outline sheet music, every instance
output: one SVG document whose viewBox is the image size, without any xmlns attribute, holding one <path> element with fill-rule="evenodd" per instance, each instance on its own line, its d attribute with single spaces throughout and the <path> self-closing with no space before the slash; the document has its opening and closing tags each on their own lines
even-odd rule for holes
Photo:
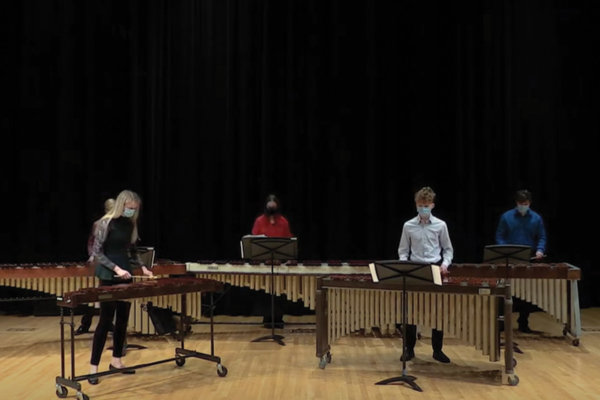
<svg viewBox="0 0 600 400">
<path fill-rule="evenodd" d="M 431 270 L 433 279 L 433 283 L 436 285 L 442 285 L 441 267 L 437 265 L 432 264 L 431 266 Z"/>
<path fill-rule="evenodd" d="M 374 263 L 370 263 L 369 266 L 370 271 L 372 279 L 373 282 L 378 283 L 379 281 L 378 277 L 376 272 L 375 265 Z"/>
<path fill-rule="evenodd" d="M 241 237 L 240 243 L 241 257 L 242 259 L 251 258 L 251 254 L 246 255 L 244 250 L 244 246 L 246 242 L 252 238 L 260 238 L 267 237 L 267 236 L 263 234 L 257 235 L 248 234 Z"/>
<path fill-rule="evenodd" d="M 141 260 L 143 265 L 146 265 L 147 268 L 152 269 L 154 264 L 155 258 L 155 251 L 154 247 L 146 246 L 137 246 L 137 252 L 140 257 Z M 136 263 L 137 259 L 136 261 L 134 258 L 133 263 Z"/>
</svg>

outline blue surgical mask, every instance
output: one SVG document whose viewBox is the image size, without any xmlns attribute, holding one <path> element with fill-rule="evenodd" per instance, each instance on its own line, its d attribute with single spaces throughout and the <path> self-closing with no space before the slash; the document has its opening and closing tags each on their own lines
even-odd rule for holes
<svg viewBox="0 0 600 400">
<path fill-rule="evenodd" d="M 124 208 L 122 215 L 123 216 L 129 218 L 133 217 L 135 215 L 136 209 L 130 208 Z"/>
<path fill-rule="evenodd" d="M 524 205 L 518 204 L 517 207 L 518 212 L 522 215 L 525 215 L 529 209 L 529 207 L 528 205 Z"/>
<path fill-rule="evenodd" d="M 427 207 L 417 207 L 417 211 L 418 211 L 420 217 L 424 219 L 428 219 L 430 217 L 431 213 L 431 208 Z"/>
</svg>

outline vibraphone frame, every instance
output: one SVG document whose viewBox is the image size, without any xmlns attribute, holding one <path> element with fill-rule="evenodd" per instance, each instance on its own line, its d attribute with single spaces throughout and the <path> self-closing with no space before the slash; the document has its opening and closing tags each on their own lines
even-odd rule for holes
<svg viewBox="0 0 600 400">
<path fill-rule="evenodd" d="M 324 369 L 327 363 L 331 363 L 331 337 L 341 336 L 339 327 L 331 327 L 329 315 L 334 309 L 343 315 L 346 303 L 351 303 L 350 296 L 337 296 L 334 305 L 329 304 L 329 291 L 345 291 L 350 293 L 360 291 L 375 291 L 379 293 L 383 291 L 391 291 L 398 292 L 402 291 L 402 285 L 398 283 L 374 283 L 370 280 L 342 279 L 327 277 L 317 278 L 317 288 L 316 299 L 317 303 L 316 312 L 317 335 L 316 342 L 316 355 L 319 359 L 319 368 Z M 407 292 L 414 294 L 421 293 L 425 295 L 429 293 L 456 295 L 461 294 L 480 296 L 487 296 L 492 299 L 505 298 L 505 313 L 512 309 L 511 284 L 496 287 L 484 286 L 450 285 L 436 286 L 407 284 Z M 516 386 L 520 380 L 514 371 L 513 342 L 511 322 L 509 318 L 505 323 L 504 338 L 505 342 L 504 367 L 502 374 L 502 381 L 512 386 Z M 489 353 L 490 360 L 495 361 L 499 359 L 500 345 L 499 341 L 500 335 L 498 329 L 498 310 L 497 301 L 489 301 L 487 311 L 493 316 L 482 322 L 488 324 L 494 343 L 488 343 L 493 350 Z M 445 309 L 445 316 L 437 315 L 430 325 L 444 325 L 450 317 Z M 469 337 L 472 337 L 475 327 L 470 327 Z M 349 315 L 341 318 L 353 318 Z M 438 298 L 437 306 L 441 306 Z M 416 309 L 413 314 L 419 314 Z M 383 312 L 390 313 L 390 309 Z M 425 322 L 422 318 L 419 322 Z M 422 303 L 420 309 L 422 312 Z"/>
<path fill-rule="evenodd" d="M 181 296 L 181 307 L 182 311 L 179 326 L 180 347 L 176 348 L 174 357 L 147 363 L 129 366 L 124 370 L 133 370 L 173 361 L 180 367 L 184 365 L 187 358 L 198 358 L 217 363 L 217 376 L 226 377 L 228 370 L 221 362 L 221 358 L 214 355 L 214 345 L 213 292 L 222 290 L 223 286 L 220 282 L 210 281 L 210 285 L 201 289 L 184 288 L 176 292 L 161 294 L 176 294 Z M 118 369 L 76 376 L 75 371 L 75 351 L 74 342 L 75 336 L 74 309 L 79 304 L 70 304 L 59 297 L 59 305 L 61 309 L 60 320 L 61 366 L 61 375 L 55 378 L 56 396 L 64 399 L 68 394 L 67 387 L 75 389 L 78 400 L 89 400 L 88 396 L 81 391 L 82 387 L 79 381 L 123 372 Z M 191 350 L 185 348 L 186 317 L 187 303 L 186 294 L 199 291 L 210 292 L 210 354 L 203 353 Z M 65 334 L 65 325 L 69 326 L 70 352 L 70 377 L 66 377 Z M 123 297 L 105 296 L 96 300 L 101 302 L 105 301 L 126 300 L 134 297 Z M 65 322 L 64 308 L 70 308 L 70 320 Z"/>
</svg>

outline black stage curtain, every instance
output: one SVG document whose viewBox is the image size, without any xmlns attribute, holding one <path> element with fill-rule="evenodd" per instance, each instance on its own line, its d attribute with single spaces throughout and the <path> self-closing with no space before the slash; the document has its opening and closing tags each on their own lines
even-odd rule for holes
<svg viewBox="0 0 600 400">
<path fill-rule="evenodd" d="M 600 303 L 592 289 L 600 280 L 592 265 L 592 216 L 595 148 L 589 142 L 598 134 L 598 33 L 593 1 L 458 1 L 230 0 L 126 1 L 28 0 L 2 3 L 2 92 L 6 102 L 2 110 L 1 187 L 4 208 L 0 263 L 77 261 L 86 259 L 86 241 L 92 221 L 101 215 L 103 200 L 126 188 L 137 191 L 144 199 L 140 231 L 143 244 L 156 246 L 158 257 L 184 261 L 239 258 L 239 238 L 249 232 L 267 194 L 276 193 L 299 241 L 300 259 L 387 259 L 395 257 L 403 222 L 416 214 L 412 195 L 420 186 L 431 185 L 438 194 L 434 214 L 448 222 L 457 262 L 480 262 L 485 244 L 492 244 L 499 214 L 512 206 L 514 190 L 527 187 L 534 194 L 533 208 L 544 216 L 548 232 L 548 261 L 567 261 L 583 269 L 582 306 Z"/>
</svg>

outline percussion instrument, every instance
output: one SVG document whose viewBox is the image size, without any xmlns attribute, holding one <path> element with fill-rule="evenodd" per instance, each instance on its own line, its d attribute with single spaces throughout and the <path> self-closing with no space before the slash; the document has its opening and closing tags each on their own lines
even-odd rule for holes
<svg viewBox="0 0 600 400">
<path fill-rule="evenodd" d="M 58 299 L 58 306 L 73 308 L 81 304 L 93 302 L 112 301 L 126 299 L 138 298 L 206 291 L 211 292 L 222 291 L 224 285 L 216 281 L 205 279 L 183 277 L 185 278 L 164 278 L 153 280 L 145 280 L 140 282 L 126 283 L 108 286 L 101 286 L 93 288 L 88 288 L 66 293 Z"/>
<path fill-rule="evenodd" d="M 421 326 L 425 328 L 442 330 L 449 336 L 457 337 L 478 349 L 492 361 L 498 361 L 500 357 L 500 340 L 498 316 L 499 306 L 499 299 L 508 295 L 511 288 L 499 280 L 493 279 L 461 278 L 450 278 L 441 286 L 418 284 L 407 284 L 406 289 L 406 319 L 407 323 Z M 368 332 L 375 327 L 379 327 L 383 333 L 392 333 L 402 321 L 403 300 L 402 285 L 397 283 L 373 283 L 370 275 L 336 275 L 317 279 L 317 327 L 316 354 L 319 359 L 319 367 L 323 368 L 331 361 L 330 344 L 340 337 L 361 330 Z M 502 379 L 512 385 L 517 385 L 518 379 L 513 370 L 512 345 L 512 330 L 508 329 L 504 335 L 506 345 L 511 351 L 505 351 L 505 366 Z"/>
<path fill-rule="evenodd" d="M 90 263 L 80 262 L 50 264 L 46 263 L 34 264 L 0 265 L 0 286 L 7 286 L 32 291 L 33 295 L 25 300 L 39 300 L 43 294 L 57 298 L 62 297 L 65 292 L 71 292 L 88 288 L 96 288 L 99 284 L 99 280 L 94 275 L 95 266 Z M 131 299 L 132 307 L 128 328 L 134 332 L 149 334 L 155 334 L 155 329 L 148 315 L 144 311 L 147 303 L 151 301 L 154 306 L 162 308 L 170 308 L 177 312 L 181 312 L 180 296 L 161 295 L 152 297 Z M 179 275 L 186 274 L 185 264 L 167 261 L 163 261 L 153 265 L 152 271 L 156 277 L 166 277 L 170 275 Z M 193 292 L 188 295 L 190 307 L 189 313 L 192 318 L 200 319 L 202 317 L 201 310 L 196 306 L 200 301 L 198 292 Z M 5 299 L 8 300 L 22 300 L 20 299 Z M 134 281 L 138 279 L 134 276 Z"/>
<path fill-rule="evenodd" d="M 94 275 L 94 265 L 87 263 L 60 263 L 58 264 L 20 264 L 14 265 L 0 264 L 0 286 L 7 286 L 34 291 L 56 296 L 61 296 L 66 292 L 79 290 L 79 289 L 98 286 L 99 282 Z M 154 275 L 185 274 L 185 264 L 167 263 L 165 264 L 154 264 L 153 269 Z"/>
<path fill-rule="evenodd" d="M 302 300 L 305 306 L 311 310 L 315 309 L 316 280 L 320 276 L 334 274 L 341 274 L 348 275 L 369 273 L 368 261 L 361 260 L 344 262 L 335 260 L 326 262 L 315 260 L 306 260 L 299 262 L 294 260 L 281 263 L 276 260 L 273 267 L 274 277 L 271 276 L 271 264 L 255 261 L 247 262 L 242 260 L 220 261 L 205 260 L 203 261 L 186 263 L 186 271 L 193 273 L 198 277 L 214 279 L 234 286 L 245 287 L 270 294 L 271 279 L 274 279 L 274 291 L 277 296 L 285 294 L 289 300 L 294 301 Z"/>
<path fill-rule="evenodd" d="M 537 306 L 554 318 L 558 322 L 563 324 L 563 334 L 571 337 L 573 345 L 578 346 L 582 332 L 577 281 L 581 279 L 581 270 L 573 265 L 566 263 L 549 264 L 545 263 L 498 265 L 492 264 L 453 264 L 450 268 L 450 274 L 454 277 L 486 277 L 510 280 L 512 288 L 512 296 L 529 302 Z"/>
<path fill-rule="evenodd" d="M 577 280 L 581 279 L 580 269 L 568 263 L 515 265 L 506 266 L 491 264 L 460 263 L 451 265 L 449 269 L 451 276 L 498 279 L 511 279 L 513 295 L 536 305 L 564 325 L 563 334 L 571 336 L 573 345 L 578 345 L 581 334 L 581 324 Z M 364 260 L 346 261 L 305 261 L 299 262 L 294 260 L 283 263 L 277 262 L 274 266 L 274 288 L 276 296 L 284 294 L 292 301 L 302 300 L 307 309 L 316 310 L 316 284 L 318 277 L 333 275 L 354 275 L 369 274 L 369 261 Z M 270 264 L 257 262 L 210 260 L 186 263 L 186 271 L 193 273 L 198 277 L 214 279 L 231 285 L 270 292 L 271 268 Z"/>
<path fill-rule="evenodd" d="M 513 295 L 536 305 L 564 325 L 563 333 L 572 337 L 572 343 L 578 346 L 581 335 L 581 324 L 577 280 L 581 279 L 581 269 L 567 263 L 539 263 L 509 266 L 490 264 L 461 263 L 450 265 L 450 276 L 466 276 L 503 279 L 511 279 Z M 15 287 L 61 296 L 65 292 L 99 285 L 93 275 L 94 267 L 85 263 L 64 263 L 60 264 L 38 264 L 0 265 L 0 285 Z M 274 290 L 276 295 L 284 294 L 292 301 L 302 301 L 307 308 L 316 310 L 316 282 L 318 277 L 335 274 L 344 275 L 369 274 L 369 260 L 330 260 L 326 262 L 317 260 L 291 261 L 282 263 L 277 260 L 274 266 Z M 198 277 L 215 280 L 236 286 L 265 291 L 270 294 L 271 264 L 256 261 L 232 260 L 204 260 L 196 262 L 180 263 L 160 260 L 152 269 L 156 277 L 191 273 Z M 141 300 L 133 299 L 130 328 L 138 332 L 153 334 L 154 329 L 147 316 L 140 311 L 148 299 Z M 171 308 L 179 312 L 177 297 L 159 296 L 149 299 L 156 307 Z M 201 318 L 199 310 L 192 309 L 189 314 L 194 318 Z M 196 300 L 190 304 L 199 304 Z"/>
<path fill-rule="evenodd" d="M 227 375 L 227 368 L 221 364 L 221 358 L 214 355 L 214 334 L 212 312 L 212 297 L 211 297 L 210 320 L 211 353 L 207 354 L 185 349 L 184 340 L 186 329 L 189 323 L 186 312 L 188 303 L 186 296 L 193 292 L 215 292 L 223 290 L 223 284 L 212 280 L 189 277 L 180 278 L 167 278 L 107 286 L 85 288 L 63 294 L 58 300 L 58 304 L 61 308 L 60 330 L 61 352 L 61 375 L 55 378 L 56 395 L 60 398 L 66 397 L 68 393 L 68 387 L 75 388 L 78 399 L 85 399 L 89 397 L 83 393 L 79 381 L 122 372 L 118 369 L 98 373 L 75 376 L 74 316 L 73 311 L 78 305 L 90 302 L 99 302 L 151 297 L 155 296 L 176 295 L 180 296 L 181 314 L 179 321 L 179 337 L 182 346 L 175 349 L 175 357 L 127 367 L 128 371 L 173 361 L 179 366 L 183 366 L 187 358 L 199 358 L 217 363 L 217 375 L 223 377 Z M 66 377 L 65 358 L 65 326 L 70 326 L 70 347 L 71 373 L 70 377 Z M 70 322 L 65 321 L 63 312 L 64 308 L 70 309 Z M 201 309 L 201 303 L 196 307 Z"/>
</svg>

